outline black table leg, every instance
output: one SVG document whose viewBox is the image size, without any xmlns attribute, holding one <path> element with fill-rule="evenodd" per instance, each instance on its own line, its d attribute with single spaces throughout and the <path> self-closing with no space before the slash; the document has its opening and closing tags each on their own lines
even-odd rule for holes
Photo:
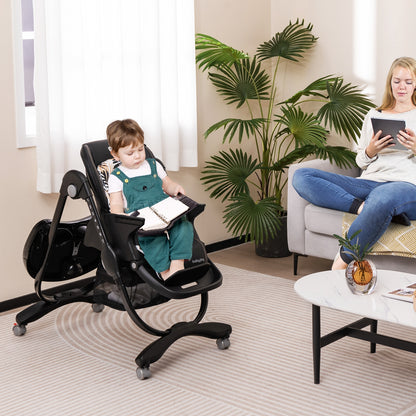
<svg viewBox="0 0 416 416">
<path fill-rule="evenodd" d="M 314 383 L 319 385 L 320 379 L 320 366 L 321 344 L 321 332 L 320 311 L 320 307 L 312 304 L 312 327 L 313 349 L 313 355 L 314 377 Z"/>
<path fill-rule="evenodd" d="M 372 320 L 370 327 L 370 331 L 373 333 L 377 333 L 377 325 L 378 321 L 376 320 Z M 370 347 L 370 351 L 371 353 L 375 353 L 376 351 L 376 344 L 375 342 L 371 342 Z"/>
</svg>

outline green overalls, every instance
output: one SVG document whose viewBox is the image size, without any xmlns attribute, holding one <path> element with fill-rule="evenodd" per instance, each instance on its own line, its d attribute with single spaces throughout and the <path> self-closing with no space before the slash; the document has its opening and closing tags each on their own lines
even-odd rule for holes
<svg viewBox="0 0 416 416">
<path fill-rule="evenodd" d="M 139 236 L 138 241 L 146 260 L 155 271 L 159 273 L 169 269 L 171 260 L 191 259 L 192 255 L 193 235 L 193 226 L 183 215 L 168 232 L 168 236 L 164 233 L 160 235 L 152 236 Z M 116 168 L 112 173 L 123 182 L 123 193 L 127 201 L 127 207 L 124 212 L 128 213 L 152 205 L 166 198 L 167 194 L 162 190 L 162 181 L 158 175 L 157 172 L 155 159 L 146 159 L 151 168 L 151 174 L 129 178 L 120 169 Z"/>
</svg>

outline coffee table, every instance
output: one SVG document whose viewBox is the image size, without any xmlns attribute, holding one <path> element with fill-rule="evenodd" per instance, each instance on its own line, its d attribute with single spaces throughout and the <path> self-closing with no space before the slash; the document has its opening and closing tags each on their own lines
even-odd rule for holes
<svg viewBox="0 0 416 416">
<path fill-rule="evenodd" d="M 369 295 L 356 295 L 352 293 L 346 283 L 344 271 L 324 271 L 304 276 L 295 283 L 294 288 L 298 295 L 312 304 L 312 334 L 314 377 L 314 384 L 320 384 L 320 365 L 321 349 L 325 346 L 347 336 L 364 340 L 370 342 L 370 349 L 371 353 L 376 353 L 376 343 L 416 353 L 416 343 L 384 335 L 377 333 L 377 321 L 380 320 L 416 328 L 416 313 L 413 309 L 412 303 L 389 298 L 381 295 L 390 291 L 416 282 L 416 275 L 401 272 L 386 270 L 377 270 L 377 282 L 374 292 Z M 320 307 L 325 307 L 355 314 L 365 317 L 321 337 L 321 330 Z M 369 326 L 369 330 L 362 329 Z"/>
</svg>

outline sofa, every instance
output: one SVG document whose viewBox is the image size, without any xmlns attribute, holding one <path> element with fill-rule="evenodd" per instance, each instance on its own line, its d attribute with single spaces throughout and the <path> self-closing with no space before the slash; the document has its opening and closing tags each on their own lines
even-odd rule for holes
<svg viewBox="0 0 416 416">
<path fill-rule="evenodd" d="M 333 234 L 343 235 L 346 229 L 346 221 L 349 214 L 316 206 L 301 198 L 292 186 L 292 180 L 295 170 L 304 167 L 314 168 L 355 177 L 361 173 L 358 167 L 346 169 L 340 168 L 326 160 L 315 159 L 291 165 L 288 172 L 287 232 L 289 250 L 294 254 L 294 274 L 297 275 L 299 256 L 311 256 L 329 259 L 333 259 L 339 249 L 338 241 L 334 238 Z M 401 233 L 406 233 L 407 237 L 415 246 L 405 252 L 391 252 L 381 251 L 369 256 L 377 268 L 381 269 L 394 270 L 412 273 L 416 273 L 416 221 L 412 221 L 412 225 L 408 227 L 391 224 L 385 234 L 389 233 L 389 228 L 391 234 L 395 227 L 400 227 Z"/>
</svg>

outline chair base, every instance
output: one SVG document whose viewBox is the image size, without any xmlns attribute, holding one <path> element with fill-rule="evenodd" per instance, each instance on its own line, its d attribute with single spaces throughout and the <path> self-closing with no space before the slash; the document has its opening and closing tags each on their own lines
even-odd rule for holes
<svg viewBox="0 0 416 416">
<path fill-rule="evenodd" d="M 84 302 L 93 304 L 106 304 L 107 295 L 106 292 L 99 290 L 94 290 L 95 282 L 92 282 L 83 287 L 73 289 L 55 294 L 55 302 L 48 302 L 41 300 L 27 307 L 16 315 L 16 325 L 22 327 L 41 318 L 51 312 L 65 305 L 76 302 Z"/>
<path fill-rule="evenodd" d="M 229 339 L 232 329 L 230 325 L 222 323 L 210 322 L 200 323 L 194 322 L 180 322 L 173 325 L 170 329 L 167 334 L 162 336 L 146 347 L 137 357 L 135 361 L 138 366 L 137 376 L 142 379 L 150 377 L 150 372 L 149 368 L 150 364 L 155 362 L 160 359 L 170 346 L 179 339 L 185 336 L 194 335 L 217 340 L 217 345 L 219 349 L 227 349 L 230 344 Z"/>
<path fill-rule="evenodd" d="M 193 321 L 176 323 L 172 327 L 165 331 L 154 332 L 153 335 L 160 334 L 159 338 L 147 346 L 137 357 L 135 361 L 138 366 L 137 374 L 140 379 L 145 379 L 149 378 L 151 374 L 149 368 L 150 365 L 160 359 L 170 346 L 179 339 L 185 336 L 194 335 L 217 340 L 217 345 L 219 349 L 226 349 L 230 346 L 229 337 L 232 331 L 232 327 L 228 324 L 212 322 L 199 323 L 199 319 L 202 318 L 203 312 L 206 308 L 206 294 L 202 300 L 201 311 L 197 318 Z M 113 309 L 124 311 L 125 309 L 123 304 L 109 300 L 107 292 L 97 288 L 95 280 L 83 287 L 73 289 L 63 292 L 55 294 L 56 302 L 49 302 L 41 300 L 31 305 L 17 314 L 15 320 L 13 331 L 16 336 L 23 336 L 26 332 L 26 325 L 39 319 L 51 312 L 61 307 L 71 303 L 80 302 L 90 303 L 94 312 L 101 312 L 105 305 Z"/>
</svg>

